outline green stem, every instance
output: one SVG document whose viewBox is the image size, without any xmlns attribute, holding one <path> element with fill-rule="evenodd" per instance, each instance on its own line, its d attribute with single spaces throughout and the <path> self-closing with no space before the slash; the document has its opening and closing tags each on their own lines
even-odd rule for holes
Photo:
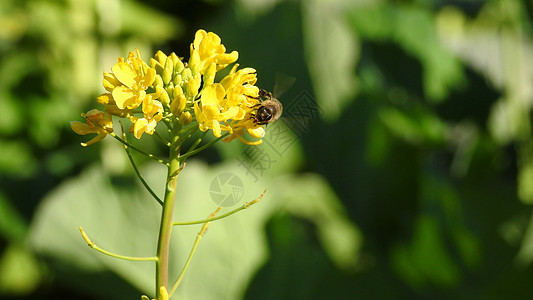
<svg viewBox="0 0 533 300">
<path fill-rule="evenodd" d="M 184 159 L 188 157 L 198 153 L 212 145 L 222 139 L 229 135 L 229 133 L 226 133 L 220 137 L 214 140 L 213 140 L 199 148 L 195 150 L 189 151 L 180 157 Z"/>
<path fill-rule="evenodd" d="M 182 160 L 179 155 L 180 148 L 179 133 L 182 127 L 175 123 L 172 129 L 170 153 L 167 175 L 167 178 L 165 191 L 164 202 L 161 219 L 157 251 L 156 274 L 156 288 L 157 298 L 159 298 L 160 287 L 163 286 L 168 290 L 168 273 L 169 253 L 170 241 L 172 226 L 172 220 L 174 208 L 177 179 L 179 173 L 183 167 L 180 167 Z"/>
<path fill-rule="evenodd" d="M 82 236 L 87 243 L 89 247 L 106 255 L 116 258 L 133 261 L 156 261 L 159 259 L 156 257 L 135 257 L 116 254 L 101 248 L 91 241 L 87 234 L 85 233 L 81 227 L 79 227 L 80 233 L 81 231 Z"/>
<path fill-rule="evenodd" d="M 125 150 L 131 163 L 138 178 L 139 178 L 143 185 L 147 190 L 162 207 L 163 205 L 163 201 L 159 198 L 148 184 L 138 169 L 129 149 L 129 146 L 124 145 Z"/>
<path fill-rule="evenodd" d="M 132 145 L 126 141 L 119 137 L 114 133 L 112 132 L 113 133 L 109 133 L 109 134 L 123 144 L 146 156 L 159 162 L 168 166 L 169 164 L 168 162 L 152 154 L 146 152 Z"/>
<path fill-rule="evenodd" d="M 265 190 L 262 195 L 261 195 L 256 199 L 250 202 L 248 202 L 238 208 L 217 217 L 210 218 L 202 220 L 193 221 L 181 222 L 173 222 L 172 226 L 185 225 L 191 225 L 200 224 L 213 221 L 219 220 L 225 218 L 242 210 L 247 208 L 261 200 L 264 195 L 267 191 Z"/>
<path fill-rule="evenodd" d="M 216 214 L 221 208 L 222 207 L 218 207 L 216 211 L 211 214 L 206 220 L 207 220 L 202 227 L 201 231 L 198 233 L 192 248 L 185 264 L 181 272 L 169 293 L 169 298 L 173 294 L 183 279 L 185 274 L 186 273 L 194 255 L 197 247 L 200 241 L 206 232 L 210 224 L 209 220 L 213 219 Z"/>
<path fill-rule="evenodd" d="M 154 131 L 154 136 L 156 136 L 162 143 L 168 147 L 172 146 L 170 145 L 172 144 L 168 141 L 156 131 Z"/>
<path fill-rule="evenodd" d="M 145 180 L 137 166 L 131 154 L 129 143 L 127 139 L 126 133 L 124 130 L 122 122 L 119 122 L 121 127 L 122 134 L 122 138 L 126 143 L 123 144 L 125 150 L 132 165 L 137 176 L 148 191 L 155 199 L 161 206 L 163 206 L 163 202 L 161 200 L 155 193 L 148 184 Z"/>
<path fill-rule="evenodd" d="M 204 131 L 196 141 L 191 146 L 187 151 L 188 152 L 190 152 L 194 150 L 201 142 L 205 136 L 207 132 L 208 131 Z"/>
</svg>

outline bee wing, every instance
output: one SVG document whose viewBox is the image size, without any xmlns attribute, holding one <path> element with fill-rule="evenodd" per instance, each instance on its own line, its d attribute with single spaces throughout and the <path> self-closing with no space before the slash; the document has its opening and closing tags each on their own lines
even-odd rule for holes
<svg viewBox="0 0 533 300">
<path fill-rule="evenodd" d="M 275 83 L 273 91 L 273 95 L 274 97 L 279 99 L 280 96 L 284 93 L 293 85 L 296 80 L 296 78 L 279 72 L 276 72 L 275 79 Z"/>
</svg>

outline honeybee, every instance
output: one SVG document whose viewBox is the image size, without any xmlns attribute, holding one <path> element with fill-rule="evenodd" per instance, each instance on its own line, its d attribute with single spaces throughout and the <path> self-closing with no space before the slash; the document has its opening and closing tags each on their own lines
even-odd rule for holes
<svg viewBox="0 0 533 300">
<path fill-rule="evenodd" d="M 270 92 L 263 90 L 259 90 L 259 98 L 262 102 L 258 105 L 257 112 L 252 116 L 256 124 L 263 125 L 274 122 L 279 119 L 282 113 L 283 109 L 282 105 L 278 99 L 274 98 Z"/>
</svg>

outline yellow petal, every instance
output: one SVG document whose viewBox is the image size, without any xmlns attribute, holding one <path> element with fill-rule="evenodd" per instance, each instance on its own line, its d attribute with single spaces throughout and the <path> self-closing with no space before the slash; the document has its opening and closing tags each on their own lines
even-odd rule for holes
<svg viewBox="0 0 533 300">
<path fill-rule="evenodd" d="M 233 51 L 230 53 L 225 54 L 220 54 L 216 56 L 217 70 L 218 71 L 224 68 L 228 65 L 238 60 L 238 53 L 237 51 Z"/>
<path fill-rule="evenodd" d="M 227 120 L 229 119 L 233 119 L 239 112 L 239 108 L 235 106 L 231 106 L 226 112 L 220 114 L 218 120 L 219 121 Z"/>
<path fill-rule="evenodd" d="M 142 135 L 145 131 L 148 124 L 148 121 L 144 118 L 140 118 L 135 122 L 133 130 L 134 136 L 138 139 L 140 139 Z"/>
<path fill-rule="evenodd" d="M 89 128 L 89 126 L 85 123 L 84 123 L 77 121 L 72 121 L 70 122 L 71 128 L 75 133 L 76 133 L 80 135 L 85 135 L 90 133 L 94 133 L 97 131 L 93 128 Z"/>
<path fill-rule="evenodd" d="M 195 38 L 193 42 L 193 45 L 195 49 L 198 49 L 202 40 L 203 40 L 206 35 L 207 37 L 207 33 L 205 30 L 201 29 L 195 33 Z"/>
<path fill-rule="evenodd" d="M 219 122 L 215 120 L 213 120 L 212 123 L 212 127 L 213 133 L 217 138 L 221 136 L 221 130 Z"/>
<path fill-rule="evenodd" d="M 214 83 L 214 81 L 216 73 L 216 68 L 217 68 L 215 63 L 211 63 L 207 68 L 205 72 L 204 80 L 204 84 L 207 86 L 208 86 Z"/>
<path fill-rule="evenodd" d="M 115 102 L 113 98 L 111 93 L 104 93 L 97 97 L 97 102 L 98 102 L 105 105 L 111 105 L 115 104 Z"/>
<path fill-rule="evenodd" d="M 116 104 L 118 108 L 123 109 L 127 108 L 129 109 L 133 109 L 139 106 L 142 102 L 145 96 L 145 92 L 141 91 L 136 95 L 131 89 L 125 86 L 119 86 L 113 90 L 112 94 Z"/>
<path fill-rule="evenodd" d="M 154 83 L 156 76 L 156 70 L 152 68 L 149 68 L 146 72 L 143 78 L 139 82 L 141 86 L 145 89 L 152 85 Z"/>
<path fill-rule="evenodd" d="M 157 120 L 155 119 L 151 119 L 148 123 L 146 127 L 146 133 L 150 134 L 151 135 L 153 134 L 157 125 Z"/>
<path fill-rule="evenodd" d="M 196 118 L 197 121 L 201 124 L 203 124 L 206 120 L 205 114 L 203 112 L 200 108 L 197 101 L 196 103 L 195 101 L 194 106 L 194 110 Z"/>
<path fill-rule="evenodd" d="M 238 139 L 243 143 L 247 145 L 258 145 L 262 143 L 262 140 L 258 140 L 253 142 L 245 140 L 242 136 L 237 136 Z"/>
<path fill-rule="evenodd" d="M 203 105 L 202 108 L 202 112 L 204 113 L 206 120 L 218 120 L 220 113 L 220 112 L 217 108 L 212 105 Z"/>
<path fill-rule="evenodd" d="M 213 55 L 215 52 L 217 47 L 220 45 L 221 41 L 220 37 L 214 33 L 213 32 L 209 32 L 202 40 L 199 45 L 198 49 L 201 57 L 206 58 Z"/>
<path fill-rule="evenodd" d="M 112 92 L 115 87 L 122 85 L 122 83 L 117 79 L 113 73 L 104 72 L 103 75 L 103 85 L 106 90 L 110 92 Z"/>
<path fill-rule="evenodd" d="M 98 142 L 107 136 L 107 134 L 102 133 L 100 134 L 99 134 L 88 142 L 86 143 L 82 143 L 80 144 L 84 147 L 89 146 Z"/>
<path fill-rule="evenodd" d="M 130 88 L 133 88 L 136 82 L 135 78 L 136 78 L 137 75 L 135 71 L 132 66 L 124 62 L 119 62 L 113 66 L 112 69 L 113 72 L 116 77 L 121 83 Z"/>
<path fill-rule="evenodd" d="M 241 108 L 237 108 L 239 109 L 238 113 L 231 119 L 237 120 L 241 120 L 244 119 L 246 115 L 246 111 Z"/>
<path fill-rule="evenodd" d="M 252 129 L 248 129 L 247 131 L 252 137 L 259 138 L 263 138 L 265 135 L 265 131 L 263 127 L 259 127 Z"/>
<path fill-rule="evenodd" d="M 225 91 L 223 86 L 217 83 L 211 85 L 206 87 L 202 92 L 201 101 L 203 106 L 204 105 L 211 105 L 217 107 L 218 107 L 219 103 L 220 100 L 224 97 Z"/>
</svg>

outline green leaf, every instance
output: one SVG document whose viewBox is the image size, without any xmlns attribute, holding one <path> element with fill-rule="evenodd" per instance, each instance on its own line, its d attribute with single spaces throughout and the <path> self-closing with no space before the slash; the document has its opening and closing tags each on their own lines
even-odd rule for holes
<svg viewBox="0 0 533 300">
<path fill-rule="evenodd" d="M 410 143 L 416 144 L 425 143 L 439 144 L 444 142 L 446 138 L 447 127 L 438 117 L 429 111 L 422 108 L 409 111 L 404 111 L 394 108 L 382 108 L 379 112 L 379 118 L 392 133 L 398 137 Z"/>
<path fill-rule="evenodd" d="M 350 102 L 356 91 L 355 67 L 359 56 L 359 46 L 357 38 L 346 24 L 344 17 L 349 1 L 326 2 L 320 1 L 307 1 L 302 7 L 303 27 L 306 59 L 318 104 L 324 111 L 324 118 L 331 120 L 336 119 Z"/>
<path fill-rule="evenodd" d="M 27 295 L 34 291 L 38 286 L 41 280 L 41 269 L 39 263 L 30 251 L 17 243 L 11 243 L 6 249 L 0 259 L 0 295 Z"/>
<path fill-rule="evenodd" d="M 0 170 L 4 173 L 23 177 L 31 175 L 36 170 L 37 164 L 27 144 L 23 141 L 11 140 L 9 141 L 0 139 Z"/>
<path fill-rule="evenodd" d="M 281 177 L 273 181 L 266 176 L 257 181 L 235 162 L 225 164 L 210 168 L 198 161 L 191 160 L 179 176 L 174 221 L 190 221 L 206 218 L 217 206 L 210 195 L 213 190 L 212 182 L 221 174 L 229 172 L 240 178 L 243 187 L 236 189 L 239 196 L 236 206 L 255 199 L 268 187 L 265 197 L 257 204 L 228 218 L 213 222 L 199 245 L 190 267 L 176 294 L 183 298 L 218 299 L 222 294 L 229 299 L 240 298 L 248 283 L 267 256 L 263 227 L 272 214 L 284 207 L 317 223 L 319 234 L 334 261 L 340 265 L 350 267 L 356 259 L 360 239 L 358 231 L 347 219 L 338 201 L 324 181 L 318 176 Z M 76 178 L 64 183 L 46 197 L 38 210 L 31 228 L 30 241 L 36 252 L 63 264 L 67 263 L 79 270 L 96 274 L 109 270 L 122 278 L 146 294 L 154 295 L 154 263 L 123 261 L 108 257 L 87 247 L 77 229 L 81 225 L 93 242 L 106 250 L 129 256 L 151 256 L 155 255 L 160 213 L 160 207 L 147 192 L 129 187 L 128 189 L 113 187 L 101 168 L 93 166 Z M 171 248 L 170 282 L 176 278 L 188 255 L 201 225 L 174 227 Z M 97 281 L 91 282 L 81 277 L 70 281 L 89 290 L 98 288 L 99 293 L 126 299 L 121 296 L 126 291 L 112 290 L 117 280 L 107 280 L 107 287 Z M 159 165 L 151 164 L 142 171 L 149 184 L 162 191 L 166 170 Z M 228 206 L 220 214 L 233 209 Z M 235 188 L 221 191 L 234 192 Z"/>
<path fill-rule="evenodd" d="M 437 102 L 442 101 L 449 95 L 450 91 L 462 83 L 464 79 L 460 61 L 443 46 L 437 36 L 436 21 L 430 10 L 423 6 L 411 3 L 407 4 L 400 3 L 391 5 L 383 2 L 372 2 L 372 3 L 358 7 L 349 11 L 349 19 L 355 31 L 360 34 L 362 40 L 385 41 L 396 43 L 408 53 L 420 60 L 424 71 L 423 81 L 425 94 L 428 99 Z"/>
<path fill-rule="evenodd" d="M 26 235 L 27 231 L 27 225 L 24 219 L 16 209 L 10 202 L 8 198 L 4 194 L 0 192 L 0 234 L 8 240 L 16 242 L 22 242 Z"/>
</svg>

